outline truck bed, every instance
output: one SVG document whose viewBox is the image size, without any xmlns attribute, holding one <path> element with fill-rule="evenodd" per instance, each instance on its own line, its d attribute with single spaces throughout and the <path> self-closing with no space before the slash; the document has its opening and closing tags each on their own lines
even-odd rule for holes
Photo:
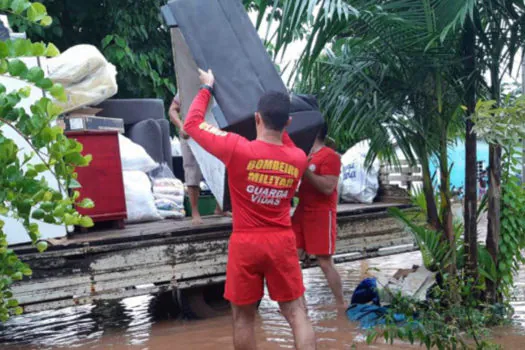
<svg viewBox="0 0 525 350">
<path fill-rule="evenodd" d="M 231 232 L 231 219 L 222 217 L 206 217 L 202 226 L 194 227 L 189 220 L 178 221 L 170 220 L 132 225 L 128 225 L 125 229 L 102 231 L 75 235 L 63 239 L 51 240 L 49 250 L 39 254 L 30 244 L 12 247 L 33 270 L 33 276 L 16 284 L 12 290 L 27 313 L 90 303 L 96 300 L 115 299 L 179 289 L 193 288 L 224 282 L 228 239 Z M 413 237 L 394 219 L 386 212 L 389 207 L 398 207 L 404 210 L 411 210 L 409 205 L 397 203 L 375 203 L 370 205 L 356 204 L 343 204 L 338 207 L 338 236 L 336 262 L 348 261 L 415 250 Z"/>
</svg>

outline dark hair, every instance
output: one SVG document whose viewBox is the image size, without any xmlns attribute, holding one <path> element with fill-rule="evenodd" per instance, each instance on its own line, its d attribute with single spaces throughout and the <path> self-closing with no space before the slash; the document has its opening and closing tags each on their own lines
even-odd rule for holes
<svg viewBox="0 0 525 350">
<path fill-rule="evenodd" d="M 290 98 L 288 94 L 274 91 L 270 91 L 265 93 L 260 99 L 256 110 L 260 113 L 266 127 L 269 129 L 277 131 L 282 131 L 286 125 L 287 121 L 289 120 L 290 110 Z"/>
<path fill-rule="evenodd" d="M 317 137 L 318 140 L 324 142 L 325 142 L 328 132 L 328 126 L 326 122 L 323 122 L 323 123 L 321 127 L 318 132 Z"/>
</svg>

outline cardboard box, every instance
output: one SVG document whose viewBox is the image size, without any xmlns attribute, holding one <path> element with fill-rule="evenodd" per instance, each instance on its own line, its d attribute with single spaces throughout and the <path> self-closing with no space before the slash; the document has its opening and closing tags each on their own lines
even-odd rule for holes
<svg viewBox="0 0 525 350">
<path fill-rule="evenodd" d="M 70 113 L 57 121 L 57 125 L 63 127 L 65 131 L 103 130 L 115 130 L 123 134 L 124 132 L 124 121 L 121 119 L 96 116 L 94 115 L 102 110 L 101 109 L 89 108 L 84 108 Z"/>
</svg>

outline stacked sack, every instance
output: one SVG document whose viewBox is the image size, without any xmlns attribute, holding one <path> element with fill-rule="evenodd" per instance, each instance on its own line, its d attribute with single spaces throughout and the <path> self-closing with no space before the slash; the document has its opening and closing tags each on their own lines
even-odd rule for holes
<svg viewBox="0 0 525 350">
<path fill-rule="evenodd" d="M 118 86 L 116 80 L 117 72 L 115 66 L 108 62 L 96 47 L 91 45 L 77 45 L 70 48 L 57 57 L 51 58 L 46 60 L 47 72 L 47 77 L 56 83 L 61 83 L 64 87 L 68 102 L 54 101 L 63 108 L 63 112 L 67 112 L 75 110 L 88 105 L 94 106 L 115 95 L 118 91 Z"/>
<path fill-rule="evenodd" d="M 159 214 L 155 205 L 155 200 L 151 190 L 152 185 L 147 173 L 158 167 L 158 165 L 147 153 L 143 147 L 133 142 L 119 133 L 119 147 L 122 165 L 127 214 L 127 223 L 137 223 L 151 221 L 161 220 L 162 218 Z"/>
<path fill-rule="evenodd" d="M 152 180 L 153 190 L 153 194 L 155 201 L 155 205 L 160 216 L 164 218 L 185 218 L 184 201 L 184 197 L 185 191 L 183 183 L 175 177 L 169 168 L 166 164 L 162 164 L 161 166 L 150 173 L 150 176 Z"/>
</svg>

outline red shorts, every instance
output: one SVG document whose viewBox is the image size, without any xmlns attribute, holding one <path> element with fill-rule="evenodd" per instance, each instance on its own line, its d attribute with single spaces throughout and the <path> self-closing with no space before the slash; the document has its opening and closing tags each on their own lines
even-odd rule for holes
<svg viewBox="0 0 525 350">
<path fill-rule="evenodd" d="M 297 248 L 305 250 L 310 255 L 326 256 L 335 254 L 337 232 L 337 224 L 336 211 L 329 210 L 319 211 L 306 211 L 299 209 L 294 214 L 292 221 L 293 227 L 296 237 Z"/>
<path fill-rule="evenodd" d="M 264 280 L 265 279 L 271 299 L 278 302 L 284 302 L 296 300 L 304 294 L 305 289 L 303 284 L 302 273 L 297 257 L 295 242 L 295 237 L 291 229 L 282 231 L 277 231 L 242 233 L 234 232 L 230 238 L 229 247 L 224 297 L 235 305 L 246 305 L 255 303 L 264 296 Z"/>
</svg>

